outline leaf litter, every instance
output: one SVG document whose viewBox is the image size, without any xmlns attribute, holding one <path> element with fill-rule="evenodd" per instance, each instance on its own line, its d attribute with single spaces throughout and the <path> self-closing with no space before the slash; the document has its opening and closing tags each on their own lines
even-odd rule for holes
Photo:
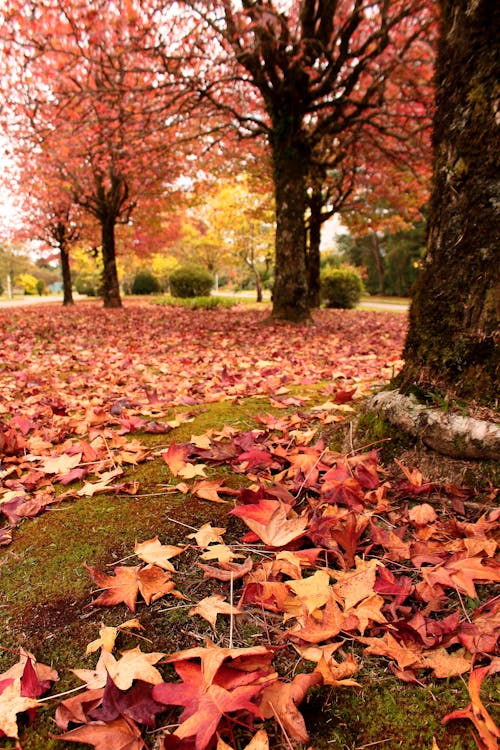
<svg viewBox="0 0 500 750">
<path fill-rule="evenodd" d="M 157 733 L 157 748 L 226 748 L 236 727 L 246 727 L 258 747 L 267 745 L 259 722 L 274 718 L 288 742 L 309 743 L 309 733 L 298 707 L 311 689 L 355 687 L 361 661 L 351 649 L 357 643 L 364 661 L 373 655 L 386 659 L 393 673 L 408 684 L 469 674 L 470 706 L 447 714 L 442 720 L 468 719 L 478 748 L 490 750 L 497 746 L 499 731 L 480 698 L 481 683 L 500 668 L 495 653 L 500 623 L 500 599 L 490 593 L 500 577 L 496 556 L 499 512 L 488 508 L 473 520 L 462 520 L 448 508 L 464 489 L 425 481 L 417 468 L 400 465 L 402 481 L 390 483 L 375 450 L 347 455 L 334 452 L 317 435 L 321 426 L 343 420 L 351 402 L 398 367 L 403 328 L 396 317 L 363 314 L 364 332 L 353 344 L 348 334 L 350 316 L 324 314 L 319 330 L 307 338 L 278 327 L 264 336 L 249 312 L 228 323 L 228 312 L 195 317 L 185 311 L 149 311 L 147 328 L 140 307 L 130 307 L 119 317 L 103 310 L 99 328 L 79 311 L 65 311 L 54 328 L 54 311 L 20 315 L 8 330 L 0 379 L 3 389 L 0 404 L 0 509 L 8 522 L 0 534 L 0 543 L 8 545 L 18 523 L 61 501 L 104 492 L 137 493 L 134 483 L 119 481 L 126 466 L 155 458 L 132 432 L 168 433 L 190 417 L 176 410 L 219 400 L 263 395 L 275 409 L 287 409 L 281 417 L 261 413 L 255 429 L 212 429 L 179 445 L 173 440 L 160 456 L 174 479 L 183 479 L 171 488 L 208 501 L 233 505 L 229 512 L 249 529 L 237 543 L 225 542 L 226 529 L 206 523 L 187 536 L 183 546 L 165 544 L 157 537 L 135 543 L 136 565 L 117 565 L 110 575 L 88 564 L 87 570 L 101 592 L 92 602 L 95 607 L 125 604 L 132 612 L 164 597 L 185 598 L 175 565 L 189 549 L 198 553 L 204 578 L 217 581 L 220 591 L 191 604 L 187 617 L 206 619 L 216 636 L 218 617 L 236 618 L 256 612 L 265 618 L 268 646 L 222 647 L 212 642 L 172 654 L 146 653 L 137 648 L 112 656 L 119 631 L 141 627 L 138 619 L 106 630 L 87 649 L 101 652 L 95 669 L 72 669 L 83 683 L 82 692 L 61 702 L 55 716 L 60 740 L 85 743 L 108 750 L 144 748 L 146 733 L 166 711 L 174 725 Z M 42 697 L 59 678 L 56 672 L 21 650 L 18 662 L 0 676 L 0 735 L 18 738 L 17 715 L 34 719 Z M 327 402 L 308 410 L 304 399 L 287 396 L 291 387 L 326 381 L 331 381 Z M 288 678 L 275 672 L 276 654 L 285 647 L 295 649 L 303 660 L 300 673 Z M 237 491 L 205 473 L 221 465 L 246 479 Z M 161 664 L 174 664 L 175 681 L 165 680 Z M 80 490 L 56 489 L 80 482 Z M 132 324 L 143 338 L 129 337 Z M 32 345 L 42 338 L 45 350 Z"/>
</svg>

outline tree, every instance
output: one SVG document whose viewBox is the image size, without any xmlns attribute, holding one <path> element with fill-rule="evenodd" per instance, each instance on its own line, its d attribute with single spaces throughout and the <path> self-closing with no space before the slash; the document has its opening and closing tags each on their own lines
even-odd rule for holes
<svg viewBox="0 0 500 750">
<path fill-rule="evenodd" d="M 318 144 L 328 139 L 337 153 L 342 154 L 342 139 L 351 141 L 350 131 L 362 126 L 386 149 L 390 138 L 403 139 L 405 128 L 421 127 L 427 117 L 420 90 L 416 96 L 419 80 L 427 83 L 431 54 L 424 34 L 432 17 L 425 1 L 375 3 L 362 0 L 338 2 L 309 0 L 284 2 L 242 0 L 241 8 L 230 0 L 214 0 L 210 3 L 191 0 L 188 4 L 196 9 L 203 21 L 199 26 L 200 48 L 205 41 L 206 57 L 211 61 L 196 84 L 211 104 L 226 115 L 232 127 L 237 126 L 242 137 L 266 136 L 271 155 L 276 209 L 276 263 L 273 302 L 273 318 L 298 321 L 308 319 L 311 304 L 308 293 L 306 245 L 306 218 L 308 178 Z M 405 98 L 394 94 L 406 79 Z"/>
<path fill-rule="evenodd" d="M 116 261 L 115 227 L 120 223 L 128 224 L 137 202 L 155 198 L 175 180 L 179 147 L 173 148 L 172 139 L 181 101 L 165 64 L 165 58 L 146 53 L 154 48 L 155 27 L 139 2 L 98 0 L 89 7 L 77 1 L 61 3 L 55 0 L 40 5 L 9 0 L 4 10 L 4 29 L 5 45 L 19 54 L 10 65 L 9 110 L 7 123 L 25 159 L 34 148 L 43 151 L 44 158 L 71 200 L 97 221 L 100 228 L 103 265 L 103 294 L 105 307 L 121 307 Z M 162 19 L 162 34 L 166 35 L 173 24 Z"/>
<path fill-rule="evenodd" d="M 244 173 L 231 177 L 223 177 L 211 188 L 194 196 L 190 206 L 186 210 L 176 253 L 183 262 L 201 265 L 213 274 L 243 266 L 251 271 L 255 283 L 258 300 L 262 300 L 262 288 L 260 268 L 271 255 L 272 243 L 274 231 L 272 197 L 269 191 L 268 181 L 255 175 Z"/>
<path fill-rule="evenodd" d="M 429 215 L 427 253 L 410 310 L 410 324 L 404 354 L 406 362 L 399 380 L 402 389 L 407 390 L 413 386 L 432 391 L 439 389 L 466 397 L 481 397 L 493 402 L 497 399 L 500 370 L 499 343 L 500 297 L 500 237 L 498 176 L 500 168 L 499 110 L 498 106 L 500 6 L 492 0 L 456 0 L 452 3 L 441 0 L 441 29 L 436 69 L 437 92 L 433 134 L 433 184 Z"/>
</svg>

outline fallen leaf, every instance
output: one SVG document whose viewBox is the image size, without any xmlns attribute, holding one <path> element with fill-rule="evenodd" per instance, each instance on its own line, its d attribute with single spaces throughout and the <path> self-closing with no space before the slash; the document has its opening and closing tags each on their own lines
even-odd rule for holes
<svg viewBox="0 0 500 750">
<path fill-rule="evenodd" d="M 70 742 L 86 743 L 91 745 L 97 750 L 146 750 L 147 746 L 142 739 L 141 734 L 136 724 L 129 719 L 120 718 L 116 720 L 108 723 L 96 722 L 91 722 L 83 726 L 78 727 L 60 735 L 53 735 L 54 739 Z"/>
<path fill-rule="evenodd" d="M 186 537 L 195 539 L 197 546 L 204 548 L 213 543 L 223 543 L 222 535 L 226 532 L 226 528 L 212 527 L 210 523 L 207 523 L 202 525 L 197 532 L 190 534 Z"/>
<path fill-rule="evenodd" d="M 262 523 L 256 520 L 249 514 L 248 510 L 251 506 L 239 506 L 231 511 L 232 514 L 242 519 L 257 536 L 267 545 L 271 547 L 282 547 L 297 539 L 303 535 L 308 525 L 308 517 L 305 515 L 288 518 L 285 505 L 278 501 L 266 501 L 273 504 L 274 508 L 267 523 Z"/>
<path fill-rule="evenodd" d="M 471 658 L 466 658 L 464 649 L 450 653 L 443 648 L 439 648 L 431 651 L 426 651 L 422 653 L 422 662 L 424 667 L 431 668 L 436 678 L 447 679 L 454 676 L 458 676 L 466 672 L 470 671 L 472 665 Z"/>
<path fill-rule="evenodd" d="M 291 683 L 277 681 L 264 689 L 260 703 L 260 707 L 265 718 L 275 717 L 283 727 L 287 735 L 297 742 L 308 743 L 309 737 L 303 717 L 297 708 L 304 698 L 307 692 L 312 686 L 322 684 L 323 680 L 322 675 L 316 671 L 308 674 L 297 674 Z"/>
<path fill-rule="evenodd" d="M 197 614 L 209 622 L 215 630 L 217 616 L 220 614 L 235 616 L 244 614 L 243 611 L 226 601 L 224 596 L 218 594 L 214 594 L 199 601 L 197 605 L 191 608 L 188 613 L 190 617 Z"/>
<path fill-rule="evenodd" d="M 37 708 L 41 705 L 37 699 L 21 696 L 21 677 L 12 678 L 12 681 L 5 685 L 0 695 L 0 736 L 5 736 L 13 738 L 18 738 L 17 714 L 25 712 L 31 709 Z"/>
<path fill-rule="evenodd" d="M 480 689 L 483 681 L 489 671 L 489 666 L 473 669 L 469 676 L 468 689 L 471 700 L 467 707 L 450 713 L 443 717 L 442 723 L 446 723 L 451 720 L 458 719 L 468 719 L 473 723 L 479 735 L 481 742 L 479 746 L 480 750 L 497 750 L 500 732 L 493 719 L 484 706 L 481 700 L 480 693 Z"/>
</svg>

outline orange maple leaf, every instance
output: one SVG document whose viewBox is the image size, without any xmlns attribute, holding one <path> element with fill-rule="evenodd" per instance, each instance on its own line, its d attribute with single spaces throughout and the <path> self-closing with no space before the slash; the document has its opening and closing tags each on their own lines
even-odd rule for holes
<svg viewBox="0 0 500 750">
<path fill-rule="evenodd" d="M 199 601 L 197 605 L 191 608 L 188 613 L 190 617 L 197 614 L 207 620 L 215 630 L 217 615 L 222 614 L 233 616 L 245 614 L 242 610 L 225 601 L 225 597 L 219 594 L 214 594 Z"/>
<path fill-rule="evenodd" d="M 309 523 L 308 515 L 287 518 L 287 506 L 280 501 L 268 500 L 262 500 L 258 505 L 262 507 L 265 503 L 266 510 L 273 508 L 266 521 L 257 520 L 255 516 L 255 509 L 250 505 L 237 506 L 231 513 L 242 519 L 257 536 L 267 545 L 271 547 L 280 547 L 285 546 L 305 533 Z"/>
<path fill-rule="evenodd" d="M 100 596 L 91 603 L 95 606 L 112 606 L 123 603 L 134 613 L 136 609 L 137 597 L 140 591 L 147 605 L 169 593 L 183 599 L 181 592 L 176 591 L 170 573 L 155 565 L 126 567 L 119 566 L 114 569 L 114 575 L 109 575 L 91 566 L 85 565 L 94 582 L 104 590 Z"/>
<path fill-rule="evenodd" d="M 265 718 L 275 717 L 290 737 L 298 742 L 309 743 L 309 737 L 303 717 L 297 707 L 302 701 L 310 688 L 315 685 L 323 684 L 323 676 L 317 671 L 307 674 L 297 674 L 291 683 L 286 683 L 278 680 L 264 689 L 261 700 L 260 707 Z"/>
<path fill-rule="evenodd" d="M 450 713 L 443 717 L 442 722 L 445 723 L 453 719 L 469 719 L 474 725 L 479 735 L 479 743 L 476 739 L 476 741 L 480 750 L 497 750 L 500 736 L 500 731 L 493 719 L 484 706 L 480 697 L 480 690 L 483 680 L 490 670 L 490 665 L 472 670 L 469 678 L 468 689 L 471 700 L 467 707 Z"/>
</svg>

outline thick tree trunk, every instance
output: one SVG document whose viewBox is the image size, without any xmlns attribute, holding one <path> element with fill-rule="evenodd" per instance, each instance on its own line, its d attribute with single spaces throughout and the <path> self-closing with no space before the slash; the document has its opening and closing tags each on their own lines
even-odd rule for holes
<svg viewBox="0 0 500 750">
<path fill-rule="evenodd" d="M 308 293 L 309 305 L 311 309 L 320 307 L 320 255 L 322 212 L 323 205 L 321 188 L 314 190 L 309 200 L 309 215 L 307 240 L 307 265 Z"/>
<path fill-rule="evenodd" d="M 468 398 L 483 398 L 492 402 L 497 398 L 500 370 L 499 349 L 500 287 L 500 141 L 499 137 L 500 117 L 498 85 L 500 70 L 498 43 L 500 36 L 500 6 L 497 0 L 442 0 L 442 27 L 436 67 L 436 109 L 434 121 L 434 161 L 433 188 L 430 207 L 427 255 L 410 310 L 410 325 L 404 353 L 406 364 L 400 377 L 400 385 L 406 392 L 414 385 L 427 390 L 441 389 Z"/>
<path fill-rule="evenodd" d="M 276 210 L 275 279 L 273 294 L 272 318 L 292 322 L 304 322 L 310 318 L 310 311 L 307 280 L 305 219 L 306 201 L 305 176 L 307 161 L 299 148 L 289 144 L 284 144 L 275 141 L 272 145 Z"/>
<path fill-rule="evenodd" d="M 62 245 L 60 245 L 60 258 L 62 278 L 63 288 L 63 306 L 70 306 L 74 304 L 72 292 L 72 286 L 71 273 L 69 261 L 69 254 L 66 248 Z"/>
<path fill-rule="evenodd" d="M 102 295 L 105 308 L 117 308 L 122 307 L 116 263 L 115 238 L 115 220 L 112 218 L 108 218 L 101 221 L 102 256 L 103 260 L 102 285 Z"/>
</svg>

